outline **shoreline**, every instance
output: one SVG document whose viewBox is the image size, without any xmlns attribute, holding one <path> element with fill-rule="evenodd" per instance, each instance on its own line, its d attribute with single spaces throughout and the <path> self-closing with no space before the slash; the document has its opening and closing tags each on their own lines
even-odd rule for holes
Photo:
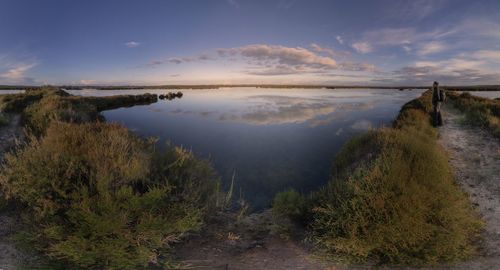
<svg viewBox="0 0 500 270">
<path fill-rule="evenodd" d="M 287 218 L 277 217 L 271 213 L 272 209 L 267 209 L 261 213 L 253 213 L 249 215 L 238 216 L 234 213 L 226 213 L 226 218 L 219 221 L 226 225 L 220 227 L 211 232 L 206 228 L 201 231 L 202 238 L 191 242 L 194 238 L 185 243 L 184 252 L 193 252 L 194 249 L 189 243 L 197 248 L 203 247 L 210 238 L 203 238 L 203 234 L 212 233 L 211 240 L 214 253 L 202 248 L 203 255 L 218 256 L 218 249 L 224 250 L 226 255 L 218 258 L 222 260 L 211 260 L 217 265 L 230 265 L 223 262 L 224 258 L 231 260 L 232 264 L 240 265 L 240 269 L 250 269 L 243 265 L 253 266 L 257 265 L 279 269 L 289 269 L 290 264 L 283 264 L 279 261 L 286 261 L 294 256 L 299 256 L 300 260 L 288 261 L 297 264 L 301 264 L 308 269 L 322 269 L 326 266 L 331 266 L 340 269 L 357 269 L 355 265 L 346 265 L 336 262 L 332 264 L 315 259 L 316 253 L 311 251 L 311 247 L 307 247 L 294 242 L 302 239 L 307 232 L 304 227 L 298 226 Z M 151 96 L 144 97 L 144 100 L 127 96 L 123 100 L 94 98 L 74 98 L 94 105 L 100 112 L 109 106 L 116 107 L 131 105 L 135 102 L 150 102 Z M 418 105 L 418 98 L 404 105 L 395 121 L 395 127 L 402 117 L 406 107 L 411 108 Z M 218 222 L 207 220 L 206 226 L 216 226 Z M 273 257 L 267 257 L 268 250 L 273 250 Z M 206 256 L 205 259 L 197 263 L 207 263 Z M 180 257 L 187 256 L 181 252 Z M 193 263 L 198 259 L 187 261 Z M 368 266 L 374 266 L 368 262 Z M 233 260 L 244 260 L 239 262 Z"/>
</svg>

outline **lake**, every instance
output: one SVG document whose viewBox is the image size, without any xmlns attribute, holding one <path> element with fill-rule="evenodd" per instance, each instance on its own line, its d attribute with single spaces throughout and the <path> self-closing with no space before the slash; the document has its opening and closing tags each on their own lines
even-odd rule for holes
<svg viewBox="0 0 500 270">
<path fill-rule="evenodd" d="M 235 172 L 236 194 L 242 193 L 245 199 L 249 201 L 253 209 L 261 209 L 269 205 L 275 193 L 291 187 L 302 192 L 308 192 L 317 188 L 327 182 L 332 162 L 336 154 L 347 140 L 353 136 L 373 128 L 390 125 L 403 104 L 421 94 L 423 90 L 404 91 L 381 89 L 283 89 L 248 88 L 226 88 L 206 90 L 181 90 L 185 94 L 182 98 L 169 101 L 161 100 L 155 104 L 116 109 L 102 112 L 107 121 L 120 123 L 141 136 L 159 136 L 161 146 L 168 141 L 192 150 L 199 157 L 210 159 L 220 176 L 225 187 L 229 186 L 233 174 Z M 165 93 L 169 90 L 109 90 L 103 91 L 87 89 L 68 92 L 76 95 L 97 96 L 149 93 Z"/>
</svg>

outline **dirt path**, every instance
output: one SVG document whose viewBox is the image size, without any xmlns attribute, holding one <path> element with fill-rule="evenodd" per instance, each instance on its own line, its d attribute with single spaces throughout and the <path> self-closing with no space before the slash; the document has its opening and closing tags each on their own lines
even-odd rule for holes
<svg viewBox="0 0 500 270">
<path fill-rule="evenodd" d="M 485 231 L 481 245 L 482 249 L 482 256 L 476 258 L 469 262 L 459 264 L 452 269 L 500 269 L 500 143 L 487 132 L 478 128 L 467 126 L 461 123 L 462 114 L 448 103 L 444 108 L 444 117 L 445 121 L 444 126 L 439 129 L 440 133 L 440 142 L 445 148 L 450 156 L 450 162 L 455 171 L 457 181 L 470 195 L 471 201 L 486 223 Z"/>
<path fill-rule="evenodd" d="M 277 270 L 300 269 L 309 270 L 338 269 L 342 268 L 329 268 L 325 265 L 315 260 L 308 249 L 298 241 L 287 239 L 287 235 L 296 234 L 286 229 L 277 227 L 275 218 L 269 210 L 265 212 L 252 214 L 237 223 L 233 216 L 220 216 L 214 224 L 209 226 L 202 235 L 192 238 L 180 247 L 176 253 L 176 258 L 194 269 L 247 270 L 268 269 Z"/>
<path fill-rule="evenodd" d="M 4 270 L 17 269 L 21 262 L 26 259 L 26 255 L 22 253 L 15 247 L 14 242 L 10 239 L 16 228 L 18 223 L 17 218 L 11 211 L 0 211 L 0 269 Z M 23 134 L 20 115 L 10 115 L 10 123 L 6 126 L 0 127 L 0 162 L 2 161 L 5 153 L 15 145 L 16 140 L 22 139 Z"/>
</svg>

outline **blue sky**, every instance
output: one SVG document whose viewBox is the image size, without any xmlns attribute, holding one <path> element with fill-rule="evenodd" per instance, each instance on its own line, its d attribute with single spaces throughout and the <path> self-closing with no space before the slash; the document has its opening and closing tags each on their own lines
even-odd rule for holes
<svg viewBox="0 0 500 270">
<path fill-rule="evenodd" d="M 280 0 L 254 1 L 235 0 L 125 1 L 0 0 L 0 84 L 207 84 L 211 83 L 344 84 L 400 85 L 405 84 L 428 85 L 435 80 L 448 84 L 500 84 L 500 1 L 425 0 L 361 1 Z"/>
</svg>

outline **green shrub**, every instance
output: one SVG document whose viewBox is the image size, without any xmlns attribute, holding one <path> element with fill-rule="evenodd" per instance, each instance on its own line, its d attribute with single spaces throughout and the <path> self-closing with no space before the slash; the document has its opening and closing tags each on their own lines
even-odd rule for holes
<svg viewBox="0 0 500 270">
<path fill-rule="evenodd" d="M 437 143 L 437 133 L 431 126 L 426 104 L 430 103 L 429 95 L 424 94 L 419 100 L 408 103 L 403 109 L 393 127 L 369 132 L 350 141 L 337 156 L 332 173 L 332 179 L 324 188 L 314 194 L 310 203 L 312 239 L 318 248 L 327 254 L 343 255 L 353 260 L 375 259 L 383 263 L 430 264 L 442 261 L 452 261 L 462 259 L 474 254 L 475 248 L 471 241 L 477 236 L 482 224 L 473 211 L 467 196 L 454 182 L 453 174 L 444 151 Z"/>
<path fill-rule="evenodd" d="M 454 106 L 465 113 L 465 119 L 467 124 L 484 128 L 490 131 L 496 138 L 500 138 L 500 100 L 496 99 L 491 99 L 474 96 L 467 92 L 461 93 L 463 94 L 451 93 L 448 95 L 453 102 Z"/>
<path fill-rule="evenodd" d="M 26 147 L 6 156 L 0 175 L 0 183 L 3 194 L 24 204 L 27 210 L 26 217 L 28 229 L 21 236 L 36 249 L 67 268 L 100 269 L 142 269 L 151 264 L 161 265 L 160 254 L 167 254 L 169 248 L 187 232 L 200 229 L 204 218 L 215 204 L 214 200 L 218 185 L 213 170 L 207 162 L 197 160 L 190 152 L 177 148 L 170 148 L 165 154 L 156 153 L 152 144 L 141 140 L 120 126 L 101 123 L 71 124 L 52 121 L 46 131 L 46 137 L 34 138 Z"/>
<path fill-rule="evenodd" d="M 31 90 L 26 90 L 25 93 L 0 95 L 0 110 L 7 112 L 21 112 L 27 107 L 32 104 L 37 102 L 45 96 L 54 94 L 68 96 L 69 94 L 59 89 L 51 87 L 44 87 Z"/>
<path fill-rule="evenodd" d="M 306 203 L 305 199 L 301 194 L 296 191 L 292 189 L 288 189 L 288 190 L 280 192 L 275 195 L 272 207 L 272 210 L 275 215 L 282 216 L 286 216 L 296 220 L 300 220 L 304 218 L 305 211 L 306 207 Z"/>
<path fill-rule="evenodd" d="M 0 113 L 0 127 L 8 124 L 9 122 L 8 118 L 1 112 Z"/>
<path fill-rule="evenodd" d="M 57 121 L 77 123 L 92 121 L 97 120 L 99 116 L 97 109 L 93 106 L 87 103 L 79 101 L 79 97 L 75 98 L 61 95 L 55 93 L 44 96 L 40 101 L 27 107 L 24 112 L 27 127 L 36 135 L 41 135 L 52 121 Z"/>
<path fill-rule="evenodd" d="M 52 121 L 58 121 L 74 123 L 81 123 L 102 120 L 102 116 L 98 113 L 103 110 L 112 109 L 127 106 L 156 102 L 157 96 L 152 94 L 136 95 L 126 95 L 103 97 L 88 97 L 72 96 L 62 90 L 43 90 L 43 97 L 39 100 L 26 107 L 24 111 L 24 115 L 27 127 L 36 135 L 42 135 Z"/>
</svg>

